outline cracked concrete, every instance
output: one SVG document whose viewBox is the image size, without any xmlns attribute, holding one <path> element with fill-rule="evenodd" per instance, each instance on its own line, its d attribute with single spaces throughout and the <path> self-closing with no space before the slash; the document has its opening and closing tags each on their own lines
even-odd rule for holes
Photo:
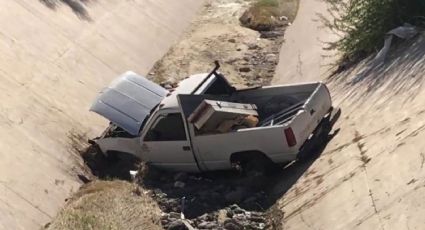
<svg viewBox="0 0 425 230">
<path fill-rule="evenodd" d="M 424 63 L 425 35 L 420 35 L 416 39 L 393 50 L 390 58 L 383 66 L 374 68 L 364 82 L 354 84 L 351 80 L 369 64 L 369 60 L 365 60 L 356 67 L 330 80 L 317 76 L 316 80 L 327 80 L 336 105 L 342 108 L 342 115 L 336 126 L 341 130 L 332 140 L 319 158 L 311 165 L 309 169 L 323 176 L 323 182 L 314 186 L 308 183 L 310 175 L 305 174 L 279 201 L 279 207 L 285 212 L 284 229 L 307 229 L 305 222 L 311 223 L 310 229 L 420 229 L 424 227 L 423 211 L 425 180 L 423 169 L 425 146 L 423 142 L 425 135 L 424 121 L 425 117 L 423 112 L 425 92 L 423 85 L 425 67 Z"/>
<path fill-rule="evenodd" d="M 319 0 L 300 0 L 299 10 L 296 18 L 292 25 L 285 31 L 285 41 L 282 46 L 279 58 L 279 63 L 276 70 L 275 77 L 272 82 L 274 84 L 303 82 L 313 81 L 327 76 L 330 65 L 337 57 L 336 53 L 332 51 L 326 51 L 322 49 L 326 42 L 330 42 L 335 40 L 338 36 L 331 34 L 329 30 L 323 28 L 318 14 L 328 17 L 326 9 L 326 2 Z"/>
<path fill-rule="evenodd" d="M 65 199 L 81 185 L 77 175 L 82 172 L 82 163 L 74 150 L 75 144 L 71 137 L 80 136 L 79 142 L 85 142 L 85 134 L 94 136 L 103 130 L 108 123 L 87 111 L 97 92 L 119 74 L 130 69 L 142 74 L 146 74 L 155 61 L 162 56 L 179 37 L 203 2 L 194 0 L 174 1 L 167 0 L 153 1 L 142 0 L 128 1 L 93 1 L 85 7 L 91 20 L 82 20 L 64 5 L 59 5 L 54 9 L 48 8 L 39 1 L 28 0 L 0 1 L 0 19 L 1 23 L 0 36 L 0 97 L 2 101 L 0 108 L 0 126 L 3 131 L 0 147 L 0 229 L 37 229 L 47 223 L 56 213 L 64 203 Z"/>
</svg>

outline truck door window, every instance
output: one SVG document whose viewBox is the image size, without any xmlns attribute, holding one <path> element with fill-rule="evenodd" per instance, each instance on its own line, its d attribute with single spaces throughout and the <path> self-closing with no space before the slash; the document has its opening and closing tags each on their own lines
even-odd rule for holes
<svg viewBox="0 0 425 230">
<path fill-rule="evenodd" d="M 171 114 L 167 114 L 166 116 L 158 117 L 158 119 L 150 129 L 145 136 L 144 141 L 177 141 L 186 140 L 186 135 L 182 115 L 179 113 L 173 113 Z"/>
</svg>

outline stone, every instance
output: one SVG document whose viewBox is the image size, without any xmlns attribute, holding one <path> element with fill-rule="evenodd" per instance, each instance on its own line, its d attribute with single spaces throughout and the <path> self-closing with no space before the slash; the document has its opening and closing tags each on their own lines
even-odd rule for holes
<svg viewBox="0 0 425 230">
<path fill-rule="evenodd" d="M 217 224 L 212 222 L 201 222 L 197 227 L 201 229 L 215 229 L 217 228 Z"/>
<path fill-rule="evenodd" d="M 184 223 L 180 220 L 176 220 L 169 224 L 168 228 L 166 229 L 169 230 L 188 230 L 188 229 Z"/>
<path fill-rule="evenodd" d="M 238 61 L 239 60 L 241 59 L 238 58 L 231 58 L 225 61 L 226 64 L 232 64 Z"/>
<path fill-rule="evenodd" d="M 261 223 L 265 223 L 266 221 L 264 217 L 253 215 L 251 215 L 248 219 L 251 221 Z"/>
<path fill-rule="evenodd" d="M 235 43 L 237 41 L 233 38 L 232 38 L 228 40 L 228 42 L 233 43 Z"/>
<path fill-rule="evenodd" d="M 169 220 L 167 219 L 161 219 L 161 224 L 164 226 L 168 224 L 169 224 Z"/>
<path fill-rule="evenodd" d="M 171 218 L 179 219 L 181 215 L 180 213 L 175 212 L 171 212 L 167 215 Z"/>
<path fill-rule="evenodd" d="M 212 221 L 213 219 L 213 218 L 210 214 L 206 213 L 198 217 L 199 220 L 204 221 Z"/>
<path fill-rule="evenodd" d="M 233 210 L 227 210 L 227 214 L 226 212 L 227 217 L 232 218 L 233 218 L 234 214 Z"/>
<path fill-rule="evenodd" d="M 251 43 L 247 45 L 249 50 L 252 50 L 260 48 L 259 47 L 257 44 Z"/>
<path fill-rule="evenodd" d="M 174 187 L 177 188 L 184 188 L 185 187 L 185 183 L 180 181 L 176 181 L 174 184 Z"/>
<path fill-rule="evenodd" d="M 273 54 L 267 54 L 265 57 L 266 61 L 271 63 L 275 63 L 277 60 L 277 55 Z"/>
<path fill-rule="evenodd" d="M 224 223 L 224 225 L 223 225 L 226 230 L 241 230 L 244 228 L 241 225 L 232 219 L 227 219 Z"/>
<path fill-rule="evenodd" d="M 228 215 L 228 211 L 224 209 L 222 209 L 218 211 L 217 218 L 217 222 L 220 224 L 224 224 L 224 221 L 227 219 Z"/>
<path fill-rule="evenodd" d="M 284 36 L 284 31 L 262 31 L 260 37 L 261 38 L 265 39 L 266 37 L 266 39 L 275 38 L 279 37 Z"/>
<path fill-rule="evenodd" d="M 172 85 L 168 84 L 166 84 L 162 86 L 166 89 L 172 89 L 173 88 Z"/>
<path fill-rule="evenodd" d="M 231 210 L 236 214 L 244 214 L 246 211 L 244 209 L 240 208 L 235 208 L 237 209 Z"/>
<path fill-rule="evenodd" d="M 179 200 L 175 199 L 164 199 L 164 202 L 160 202 L 162 203 L 159 205 L 163 205 L 163 207 L 166 211 L 170 211 L 179 212 L 180 210 L 180 204 Z"/>
<path fill-rule="evenodd" d="M 239 68 L 239 71 L 242 72 L 250 72 L 251 70 L 251 68 L 249 67 L 243 67 Z"/>
</svg>

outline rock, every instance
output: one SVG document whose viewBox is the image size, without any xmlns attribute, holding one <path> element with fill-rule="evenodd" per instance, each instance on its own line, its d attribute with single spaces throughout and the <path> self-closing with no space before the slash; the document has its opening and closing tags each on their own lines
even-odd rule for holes
<svg viewBox="0 0 425 230">
<path fill-rule="evenodd" d="M 162 86 L 166 89 L 172 89 L 173 88 L 172 85 L 168 84 L 166 84 Z"/>
<path fill-rule="evenodd" d="M 237 209 L 231 210 L 236 214 L 244 214 L 246 211 L 244 209 L 240 208 L 235 208 Z"/>
<path fill-rule="evenodd" d="M 265 223 L 266 221 L 264 217 L 253 215 L 252 215 L 248 218 L 251 222 L 252 221 L 260 223 Z"/>
<path fill-rule="evenodd" d="M 176 212 L 180 212 L 180 204 L 179 200 L 175 199 L 164 199 L 159 202 L 162 209 L 169 212 L 173 211 Z"/>
<path fill-rule="evenodd" d="M 178 82 L 174 80 L 168 80 L 161 82 L 160 85 L 161 86 L 167 89 L 172 89 L 177 87 L 178 86 Z"/>
<path fill-rule="evenodd" d="M 234 220 L 232 219 L 227 219 L 224 223 L 224 225 L 223 225 L 226 230 L 241 230 L 244 228 L 241 225 Z"/>
<path fill-rule="evenodd" d="M 185 187 L 185 183 L 180 181 L 176 181 L 174 184 L 174 187 L 179 188 L 184 188 Z"/>
<path fill-rule="evenodd" d="M 237 48 L 236 51 L 241 51 L 242 49 L 241 48 Z"/>
<path fill-rule="evenodd" d="M 228 211 L 224 209 L 222 209 L 218 211 L 217 218 L 217 222 L 220 224 L 224 224 L 224 221 L 227 219 L 228 215 Z"/>
<path fill-rule="evenodd" d="M 226 216 L 229 218 L 233 218 L 234 214 L 235 213 L 231 210 L 227 210 Z"/>
<path fill-rule="evenodd" d="M 237 41 L 233 38 L 232 38 L 228 40 L 228 42 L 233 43 L 235 43 Z"/>
<path fill-rule="evenodd" d="M 252 50 L 257 49 L 260 47 L 256 44 L 251 43 L 247 45 L 249 50 Z"/>
<path fill-rule="evenodd" d="M 267 39 L 280 37 L 283 36 L 284 36 L 284 31 L 261 31 L 260 39 L 261 38 L 267 38 Z"/>
<path fill-rule="evenodd" d="M 251 68 L 249 67 L 243 67 L 239 68 L 239 71 L 242 72 L 250 72 L 251 70 Z"/>
<path fill-rule="evenodd" d="M 171 218 L 179 219 L 181 215 L 180 213 L 175 212 L 171 212 L 167 215 Z"/>
<path fill-rule="evenodd" d="M 211 214 L 206 213 L 198 217 L 199 220 L 204 221 L 212 221 L 214 219 L 212 215 L 211 217 Z"/>
<path fill-rule="evenodd" d="M 227 60 L 224 62 L 227 64 L 232 64 L 237 61 L 241 59 L 238 58 L 231 58 Z"/>
<path fill-rule="evenodd" d="M 273 54 L 267 54 L 265 57 L 266 61 L 271 63 L 275 63 L 277 60 L 277 55 Z"/>
<path fill-rule="evenodd" d="M 188 229 L 184 223 L 180 220 L 177 220 L 171 223 L 170 224 L 167 229 L 170 230 L 188 230 Z"/>
<path fill-rule="evenodd" d="M 212 222 L 201 222 L 197 227 L 201 229 L 215 229 L 217 228 L 217 224 Z"/>
<path fill-rule="evenodd" d="M 187 180 L 188 179 L 188 175 L 185 173 L 181 172 L 174 175 L 174 180 L 177 181 L 181 181 L 183 182 Z"/>
<path fill-rule="evenodd" d="M 167 219 L 161 219 L 161 224 L 164 226 L 168 224 L 169 224 L 169 220 Z"/>
</svg>

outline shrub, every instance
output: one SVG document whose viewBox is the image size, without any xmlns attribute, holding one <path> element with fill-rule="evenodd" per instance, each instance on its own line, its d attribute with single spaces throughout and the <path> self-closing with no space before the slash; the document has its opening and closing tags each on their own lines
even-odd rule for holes
<svg viewBox="0 0 425 230">
<path fill-rule="evenodd" d="M 259 0 L 246 10 L 240 18 L 240 21 L 243 26 L 259 31 L 267 31 L 275 29 L 277 27 L 282 25 L 278 18 L 281 16 L 278 0 Z"/>
<path fill-rule="evenodd" d="M 338 33 L 342 34 L 342 38 L 334 45 L 344 54 L 344 59 L 352 60 L 373 52 L 380 48 L 383 44 L 385 33 L 392 29 L 405 23 L 409 23 L 415 25 L 419 25 L 423 23 L 425 14 L 425 0 L 325 0 L 329 5 L 329 11 L 333 16 L 333 20 L 327 20 L 327 25 Z"/>
</svg>

